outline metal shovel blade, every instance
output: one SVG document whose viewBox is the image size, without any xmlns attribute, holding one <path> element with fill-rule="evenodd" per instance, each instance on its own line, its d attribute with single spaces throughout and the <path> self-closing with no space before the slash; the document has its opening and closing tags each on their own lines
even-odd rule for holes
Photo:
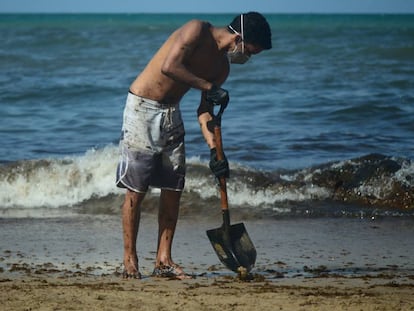
<svg viewBox="0 0 414 311">
<path fill-rule="evenodd" d="M 243 223 L 237 223 L 239 224 L 230 225 L 226 231 L 224 226 L 216 229 L 207 230 L 207 235 L 219 259 L 226 267 L 235 272 L 238 272 L 239 267 L 244 267 L 249 273 L 254 266 L 256 259 L 256 250 L 249 236 Z"/>
</svg>

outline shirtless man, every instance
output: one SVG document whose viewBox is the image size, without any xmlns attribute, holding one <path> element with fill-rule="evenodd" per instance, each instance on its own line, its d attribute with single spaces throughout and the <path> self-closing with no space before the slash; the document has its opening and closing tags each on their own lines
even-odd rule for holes
<svg viewBox="0 0 414 311">
<path fill-rule="evenodd" d="M 121 157 L 117 171 L 117 187 L 127 188 L 122 210 L 124 250 L 124 278 L 141 278 L 136 247 L 141 205 L 149 186 L 161 189 L 158 222 L 159 227 L 157 255 L 153 275 L 182 279 L 187 277 L 182 268 L 175 264 L 171 256 L 171 249 L 178 216 L 181 193 L 184 187 L 185 167 L 184 132 L 179 105 L 180 100 L 190 88 L 200 89 L 201 93 L 201 101 L 197 111 L 202 133 L 210 149 L 210 168 L 217 177 L 229 175 L 229 168 L 227 160 L 217 161 L 214 134 L 208 129 L 207 124 L 212 119 L 213 105 L 227 105 L 229 98 L 228 92 L 220 87 L 229 75 L 229 63 L 244 63 L 253 55 L 271 47 L 271 33 L 268 23 L 260 13 L 250 12 L 236 17 L 228 27 L 217 28 L 207 22 L 196 20 L 188 22 L 173 33 L 156 53 L 152 59 L 131 85 L 125 107 L 120 145 Z"/>
</svg>

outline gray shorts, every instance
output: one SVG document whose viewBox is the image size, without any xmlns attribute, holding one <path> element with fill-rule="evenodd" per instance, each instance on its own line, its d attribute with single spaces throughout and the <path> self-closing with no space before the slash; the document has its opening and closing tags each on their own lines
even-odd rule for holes
<svg viewBox="0 0 414 311">
<path fill-rule="evenodd" d="M 120 144 L 120 159 L 117 170 L 116 179 L 116 185 L 137 192 L 146 192 L 149 186 L 164 189 L 179 191 L 183 191 L 185 180 L 185 161 L 184 128 L 180 110 L 178 106 L 169 106 L 144 98 L 128 93 L 123 118 L 123 123 Z"/>
</svg>

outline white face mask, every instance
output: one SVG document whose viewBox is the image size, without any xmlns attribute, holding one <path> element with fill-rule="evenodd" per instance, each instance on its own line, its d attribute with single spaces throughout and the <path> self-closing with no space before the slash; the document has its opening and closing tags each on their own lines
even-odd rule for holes
<svg viewBox="0 0 414 311">
<path fill-rule="evenodd" d="M 247 62 L 249 59 L 251 57 L 245 54 L 244 53 L 244 42 L 242 42 L 242 51 L 238 51 L 238 45 L 236 45 L 233 51 L 227 53 L 227 56 L 230 62 L 230 63 L 239 64 L 243 64 Z"/>
<path fill-rule="evenodd" d="M 238 51 L 238 43 L 235 47 L 233 51 L 229 52 L 227 52 L 227 56 L 230 62 L 230 63 L 239 64 L 243 64 L 247 62 L 249 60 L 250 56 L 244 53 L 245 48 L 244 37 L 243 13 L 241 16 L 241 35 L 239 32 L 235 31 L 233 27 L 230 25 L 228 26 L 232 31 L 240 36 L 241 36 L 242 42 L 242 46 L 241 51 Z"/>
</svg>

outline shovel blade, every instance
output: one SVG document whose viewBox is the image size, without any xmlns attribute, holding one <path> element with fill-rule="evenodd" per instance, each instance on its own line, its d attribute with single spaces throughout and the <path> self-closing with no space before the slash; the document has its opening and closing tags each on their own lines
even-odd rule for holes
<svg viewBox="0 0 414 311">
<path fill-rule="evenodd" d="M 238 267 L 244 267 L 249 273 L 254 266 L 256 259 L 256 250 L 247 232 L 243 223 L 239 223 L 230 226 L 228 231 L 222 227 L 215 229 L 208 230 L 207 235 L 216 253 L 220 260 L 226 267 L 235 272 L 238 272 Z"/>
</svg>

